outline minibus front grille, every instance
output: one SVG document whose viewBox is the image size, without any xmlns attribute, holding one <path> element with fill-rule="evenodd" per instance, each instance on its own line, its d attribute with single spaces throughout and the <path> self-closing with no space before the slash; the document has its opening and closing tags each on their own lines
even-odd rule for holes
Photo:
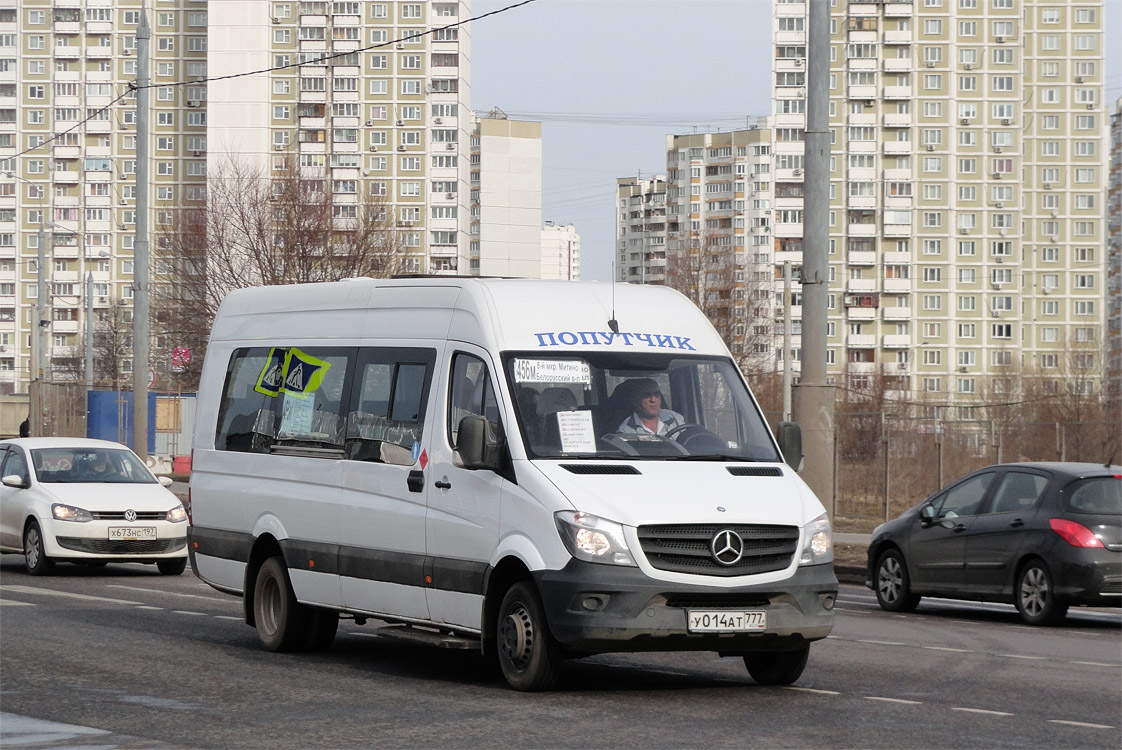
<svg viewBox="0 0 1122 750">
<path fill-rule="evenodd" d="M 86 553 L 120 555 L 139 555 L 162 554 L 178 551 L 186 546 L 186 537 L 150 540 L 118 540 L 96 539 L 57 536 L 56 540 L 61 548 Z"/>
<path fill-rule="evenodd" d="M 638 527 L 638 538 L 644 554 L 651 565 L 660 570 L 691 574 L 728 577 L 761 574 L 785 569 L 790 565 L 797 551 L 799 528 L 792 526 L 732 524 L 733 525 L 696 524 L 692 525 L 651 525 Z M 718 561 L 713 551 L 713 542 L 718 533 L 732 531 L 741 539 L 743 548 L 740 558 L 729 566 Z"/>
<path fill-rule="evenodd" d="M 636 467 L 629 465 L 578 464 L 560 464 L 561 468 L 578 475 L 638 475 L 642 473 Z"/>
<path fill-rule="evenodd" d="M 757 467 L 735 466 L 728 466 L 727 469 L 730 474 L 734 476 L 738 476 L 759 477 L 764 476 L 776 477 L 784 475 L 782 470 L 777 467 Z"/>
</svg>

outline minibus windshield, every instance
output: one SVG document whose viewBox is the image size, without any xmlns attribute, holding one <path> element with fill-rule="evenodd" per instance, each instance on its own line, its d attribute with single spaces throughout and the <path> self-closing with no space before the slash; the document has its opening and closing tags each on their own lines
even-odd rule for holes
<svg viewBox="0 0 1122 750">
<path fill-rule="evenodd" d="M 540 352 L 513 352 L 504 354 L 504 364 L 527 454 L 532 458 L 628 459 L 751 461 L 779 462 L 779 454 L 763 419 L 733 363 L 728 358 L 666 354 L 641 354 L 610 352 L 566 352 L 546 355 Z"/>
</svg>

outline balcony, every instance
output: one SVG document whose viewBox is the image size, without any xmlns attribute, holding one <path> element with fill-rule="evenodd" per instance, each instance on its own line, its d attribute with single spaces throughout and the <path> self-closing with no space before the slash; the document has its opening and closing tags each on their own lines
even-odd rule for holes
<svg viewBox="0 0 1122 750">
<path fill-rule="evenodd" d="M 891 168 L 883 170 L 883 179 L 887 182 L 904 182 L 912 180 L 912 170 L 907 168 L 901 169 Z"/>
<path fill-rule="evenodd" d="M 877 98 L 877 88 L 873 85 L 850 85 L 847 90 L 847 96 L 851 99 L 858 99 L 871 100 Z"/>
<path fill-rule="evenodd" d="M 882 288 L 884 293 L 909 293 L 911 290 L 911 280 L 898 278 L 886 278 L 882 280 Z"/>
<path fill-rule="evenodd" d="M 885 100 L 909 100 L 913 98 L 913 90 L 911 86 L 886 86 L 883 90 Z"/>
<path fill-rule="evenodd" d="M 886 128 L 903 128 L 910 127 L 911 123 L 911 115 L 906 113 L 892 113 L 883 115 L 883 126 Z"/>
<path fill-rule="evenodd" d="M 912 228 L 910 223 L 906 224 L 885 224 L 883 228 L 883 236 L 890 238 L 906 238 L 912 236 Z"/>
<path fill-rule="evenodd" d="M 911 70 L 912 62 L 910 58 L 883 58 L 883 70 L 886 72 L 907 72 Z"/>
<path fill-rule="evenodd" d="M 847 125 L 858 126 L 875 126 L 877 123 L 877 116 L 871 112 L 870 113 L 850 114 L 847 121 Z"/>
<path fill-rule="evenodd" d="M 854 71 L 875 71 L 877 68 L 877 60 L 874 58 L 852 58 L 847 61 L 848 69 Z M 850 34 L 850 42 L 853 43 L 860 41 L 853 38 L 857 32 Z M 872 34 L 874 38 L 868 41 L 876 43 L 875 33 Z"/>
<path fill-rule="evenodd" d="M 848 252 L 847 259 L 849 265 L 867 265 L 871 266 L 876 264 L 876 255 L 875 251 L 858 251 L 854 250 Z"/>
<path fill-rule="evenodd" d="M 875 321 L 877 309 L 872 307 L 852 307 L 847 309 L 847 319 L 857 321 Z"/>
<path fill-rule="evenodd" d="M 847 224 L 847 235 L 855 237 L 875 237 L 877 228 L 875 223 L 862 223 L 860 224 Z"/>
<path fill-rule="evenodd" d="M 885 17 L 912 17 L 915 12 L 912 2 L 889 2 L 884 4 L 883 8 Z"/>
<path fill-rule="evenodd" d="M 897 45 L 910 44 L 912 41 L 912 30 L 887 30 L 883 32 L 883 42 L 887 45 Z"/>
<path fill-rule="evenodd" d="M 79 180 L 79 173 L 75 171 L 56 171 L 52 173 L 54 183 L 77 183 Z"/>
<path fill-rule="evenodd" d="M 847 204 L 849 208 L 875 208 L 877 200 L 875 196 L 849 196 Z"/>
<path fill-rule="evenodd" d="M 874 348 L 876 345 L 876 334 L 849 334 L 846 338 L 846 346 L 849 348 Z M 862 364 L 860 363 L 849 363 L 850 365 L 855 364 Z"/>
<path fill-rule="evenodd" d="M 912 153 L 912 145 L 910 141 L 883 141 L 883 153 L 886 155 L 908 155 Z"/>
<path fill-rule="evenodd" d="M 877 279 L 848 279 L 846 282 L 846 293 L 849 295 L 866 295 L 875 294 L 877 290 Z"/>
<path fill-rule="evenodd" d="M 910 348 L 910 335 L 904 334 L 887 334 L 882 337 L 882 346 L 885 348 L 899 348 L 906 349 Z"/>
<path fill-rule="evenodd" d="M 908 252 L 887 251 L 882 253 L 882 262 L 886 265 L 906 265 L 912 263 L 911 254 Z"/>
</svg>

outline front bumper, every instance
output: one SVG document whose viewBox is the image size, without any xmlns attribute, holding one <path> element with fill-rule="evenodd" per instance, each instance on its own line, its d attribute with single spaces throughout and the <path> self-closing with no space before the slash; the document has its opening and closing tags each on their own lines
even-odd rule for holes
<svg viewBox="0 0 1122 750">
<path fill-rule="evenodd" d="M 132 523 L 121 521 L 96 521 L 79 523 L 49 519 L 41 522 L 45 554 L 52 559 L 71 560 L 129 561 L 138 562 L 187 557 L 186 522 L 174 523 L 166 521 L 139 521 Z M 156 527 L 156 538 L 149 540 L 115 540 L 110 538 L 109 528 L 123 526 Z"/>
<path fill-rule="evenodd" d="M 702 585 L 684 585 L 651 579 L 637 568 L 603 565 L 572 560 L 564 569 L 539 571 L 535 575 L 553 637 L 565 648 L 578 653 L 693 650 L 738 653 L 797 649 L 812 641 L 824 638 L 832 631 L 838 585 L 832 564 L 800 567 L 787 580 L 761 585 L 725 588 Z M 687 631 L 687 609 L 726 610 L 759 610 L 767 612 L 767 631 L 760 633 L 696 634 Z"/>
</svg>

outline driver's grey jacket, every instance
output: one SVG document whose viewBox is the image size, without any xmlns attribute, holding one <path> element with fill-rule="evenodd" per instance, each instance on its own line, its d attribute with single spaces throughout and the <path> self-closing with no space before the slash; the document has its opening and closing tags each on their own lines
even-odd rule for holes
<svg viewBox="0 0 1122 750">
<path fill-rule="evenodd" d="M 616 431 L 619 433 L 640 433 L 664 435 L 671 430 L 686 424 L 685 418 L 676 412 L 661 408 L 659 418 L 658 430 L 655 434 L 644 425 L 638 415 L 634 413 L 624 420 Z"/>
</svg>

